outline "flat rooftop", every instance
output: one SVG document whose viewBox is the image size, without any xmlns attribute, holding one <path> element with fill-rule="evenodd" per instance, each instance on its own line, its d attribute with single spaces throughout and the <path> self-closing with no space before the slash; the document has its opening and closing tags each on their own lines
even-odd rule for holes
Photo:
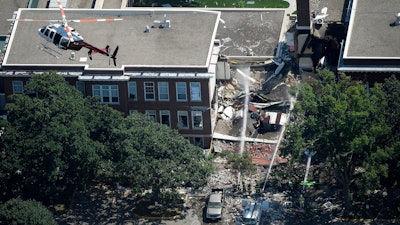
<svg viewBox="0 0 400 225">
<path fill-rule="evenodd" d="M 47 25 L 47 22 L 28 22 L 16 21 L 10 39 L 9 45 L 2 65 L 5 70 L 12 69 L 30 69 L 51 68 L 59 70 L 125 70 L 130 67 L 135 68 L 175 68 L 180 67 L 207 68 L 212 54 L 212 50 L 221 12 L 191 9 L 140 8 L 142 9 L 104 9 L 100 10 L 90 9 L 65 9 L 67 19 L 114 18 L 123 18 L 123 21 L 111 22 L 83 23 L 69 23 L 69 25 L 79 32 L 83 37 L 85 41 L 99 48 L 109 45 L 112 51 L 119 45 L 116 68 L 105 55 L 97 54 L 93 55 L 93 60 L 88 59 L 87 50 L 83 48 L 75 53 L 75 60 L 70 59 L 72 51 L 60 49 L 39 36 L 37 30 Z M 61 19 L 61 15 L 58 9 L 19 9 L 17 18 L 36 19 Z M 149 33 L 144 32 L 146 26 L 152 26 L 154 20 L 163 20 L 164 14 L 168 15 L 167 19 L 171 21 L 171 28 L 151 28 Z"/>
<path fill-rule="evenodd" d="M 383 1 L 379 0 L 354 0 L 352 9 L 351 16 L 343 58 L 366 59 L 371 58 L 375 59 L 390 58 L 400 59 L 400 26 L 394 27 L 389 26 L 389 24 L 395 21 L 395 16 L 400 10 L 400 0 L 387 0 Z"/>
<path fill-rule="evenodd" d="M 285 28 L 284 23 L 285 9 L 243 9 L 231 10 L 227 9 L 225 10 L 221 10 L 221 21 L 218 28 L 217 39 L 221 39 L 221 45 L 220 54 L 228 56 L 248 56 L 251 52 L 256 56 L 273 56 L 280 40 L 281 30 Z"/>
<path fill-rule="evenodd" d="M 18 10 L 18 8 L 25 8 L 28 6 L 29 0 L 12 0 L 14 1 L 6 0 L 0 0 L 0 6 L 1 4 L 0 13 L 0 35 L 7 35 L 9 31 L 10 27 L 10 23 L 6 20 L 12 18 L 13 12 L 14 11 Z"/>
</svg>

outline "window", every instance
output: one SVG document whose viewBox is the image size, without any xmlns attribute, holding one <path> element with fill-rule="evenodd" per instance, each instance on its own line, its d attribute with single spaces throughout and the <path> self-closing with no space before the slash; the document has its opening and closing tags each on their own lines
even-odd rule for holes
<svg viewBox="0 0 400 225">
<path fill-rule="evenodd" d="M 192 125 L 193 129 L 202 129 L 203 127 L 203 123 L 202 112 L 200 111 L 192 111 Z"/>
<path fill-rule="evenodd" d="M 59 46 L 64 48 L 65 50 L 68 45 L 69 45 L 70 41 L 68 38 L 62 37 L 60 43 L 59 41 Z"/>
<path fill-rule="evenodd" d="M 169 101 L 169 89 L 168 82 L 159 82 L 158 85 L 158 93 L 159 101 Z"/>
<path fill-rule="evenodd" d="M 0 93 L 0 110 L 5 110 L 6 100 L 5 93 Z"/>
<path fill-rule="evenodd" d="M 200 82 L 190 82 L 190 91 L 191 101 L 201 101 L 201 87 Z"/>
<path fill-rule="evenodd" d="M 146 110 L 145 112 L 146 114 L 152 121 L 157 122 L 156 117 L 156 110 Z"/>
<path fill-rule="evenodd" d="M 23 93 L 23 81 L 12 81 L 12 89 L 14 94 L 21 93 Z"/>
<path fill-rule="evenodd" d="M 50 39 L 53 39 L 53 37 L 55 33 L 52 31 L 50 31 L 50 37 L 49 35 Z"/>
<path fill-rule="evenodd" d="M 144 82 L 144 86 L 145 98 L 146 101 L 154 101 L 155 99 L 155 93 L 154 86 L 154 82 Z"/>
<path fill-rule="evenodd" d="M 177 101 L 187 101 L 187 94 L 186 83 L 184 82 L 177 82 L 176 85 Z"/>
<path fill-rule="evenodd" d="M 165 110 L 161 110 L 163 111 L 160 111 L 160 123 L 162 124 L 166 124 L 164 125 L 170 126 L 170 111 Z"/>
<path fill-rule="evenodd" d="M 189 120 L 188 113 L 187 111 L 178 111 L 178 128 L 183 129 L 188 129 L 189 127 L 189 123 L 188 118 Z"/>
<path fill-rule="evenodd" d="M 136 101 L 137 99 L 137 89 L 136 82 L 128 82 L 128 99 L 132 101 Z"/>
<path fill-rule="evenodd" d="M 85 83 L 82 81 L 76 81 L 76 84 L 75 85 L 77 90 L 78 90 L 84 95 L 86 94 L 85 89 Z"/>
<path fill-rule="evenodd" d="M 203 148 L 204 147 L 204 143 L 203 138 L 197 137 L 195 137 L 194 140 L 193 144 L 196 146 Z"/>
<path fill-rule="evenodd" d="M 37 94 L 36 90 L 32 89 L 28 91 L 28 95 L 32 97 L 38 96 L 37 95 Z M 27 85 L 31 82 L 30 81 L 31 80 L 26 81 L 26 85 Z M 25 89 L 24 91 L 26 91 Z"/>
<path fill-rule="evenodd" d="M 112 104 L 119 103 L 119 97 L 118 86 L 116 85 L 94 85 L 92 86 L 93 92 L 93 96 L 99 96 L 100 98 L 100 102 L 103 103 L 107 103 Z"/>
</svg>

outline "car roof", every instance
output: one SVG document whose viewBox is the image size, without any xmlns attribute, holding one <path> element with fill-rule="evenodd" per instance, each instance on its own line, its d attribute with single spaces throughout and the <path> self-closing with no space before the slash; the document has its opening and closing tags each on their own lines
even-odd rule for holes
<svg viewBox="0 0 400 225">
<path fill-rule="evenodd" d="M 221 193 L 215 193 L 211 194 L 211 195 L 209 199 L 210 202 L 217 202 L 221 201 L 222 197 Z"/>
</svg>

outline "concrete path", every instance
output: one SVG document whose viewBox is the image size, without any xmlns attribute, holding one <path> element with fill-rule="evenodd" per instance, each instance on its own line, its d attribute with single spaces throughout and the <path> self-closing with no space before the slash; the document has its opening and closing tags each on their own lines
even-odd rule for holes
<svg viewBox="0 0 400 225">
<path fill-rule="evenodd" d="M 288 13 L 293 14 L 293 12 L 297 11 L 297 9 L 296 0 L 286 0 L 289 4 L 288 10 L 287 8 Z"/>
</svg>

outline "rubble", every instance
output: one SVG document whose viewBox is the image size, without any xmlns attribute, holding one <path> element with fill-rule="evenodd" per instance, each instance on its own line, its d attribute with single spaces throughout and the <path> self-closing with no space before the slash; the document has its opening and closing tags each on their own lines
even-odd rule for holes
<svg viewBox="0 0 400 225">
<path fill-rule="evenodd" d="M 229 169 L 224 169 L 226 170 L 220 170 L 210 176 L 208 180 L 208 185 L 207 185 L 210 189 L 215 187 L 224 188 L 230 187 L 230 188 L 237 183 L 235 178 L 233 174 L 231 173 Z"/>
<path fill-rule="evenodd" d="M 241 65 L 237 64 L 231 65 L 230 80 L 226 80 L 220 81 L 217 85 L 217 118 L 213 135 L 212 151 L 217 152 L 221 152 L 225 150 L 236 152 L 240 152 L 247 151 L 251 154 L 253 163 L 259 165 L 269 165 L 271 161 L 271 151 L 278 142 L 279 134 L 282 128 L 288 121 L 288 113 L 290 105 L 290 97 L 288 91 L 294 79 L 290 72 L 291 59 L 283 48 L 282 58 L 277 58 L 271 59 L 262 63 L 254 63 Z M 249 103 L 245 103 L 245 83 L 248 83 Z M 276 163 L 285 163 L 288 161 L 277 156 Z M 240 141 L 244 141 L 246 144 L 239 147 Z M 280 65 L 279 73 L 275 73 Z"/>
<path fill-rule="evenodd" d="M 207 187 L 200 191 L 208 193 L 212 188 L 223 188 L 227 191 L 225 203 L 226 210 L 222 224 L 234 224 L 235 218 L 241 215 L 243 211 L 241 199 L 252 198 L 260 194 L 260 187 L 267 173 L 266 167 L 271 164 L 274 151 L 278 150 L 274 160 L 274 165 L 285 164 L 288 160 L 279 156 L 280 150 L 276 149 L 279 142 L 279 135 L 289 118 L 288 114 L 291 100 L 288 90 L 294 82 L 294 77 L 290 72 L 291 59 L 286 54 L 284 58 L 278 59 L 272 59 L 260 64 L 243 66 L 236 64 L 231 64 L 230 80 L 221 81 L 217 85 L 217 117 L 212 144 L 212 151 L 216 153 L 227 151 L 240 153 L 242 148 L 249 153 L 252 159 L 252 163 L 256 165 L 256 171 L 249 174 L 242 174 L 230 168 L 222 158 L 216 157 L 214 162 L 218 171 L 209 178 Z M 265 219 L 276 224 L 285 218 L 286 209 L 291 209 L 294 204 L 285 194 L 268 194 L 266 198 L 274 204 Z M 249 93 L 249 103 L 245 102 L 245 93 Z M 244 146 L 240 146 L 240 141 L 244 141 Z M 244 89 L 248 85 L 248 92 Z"/>
</svg>

